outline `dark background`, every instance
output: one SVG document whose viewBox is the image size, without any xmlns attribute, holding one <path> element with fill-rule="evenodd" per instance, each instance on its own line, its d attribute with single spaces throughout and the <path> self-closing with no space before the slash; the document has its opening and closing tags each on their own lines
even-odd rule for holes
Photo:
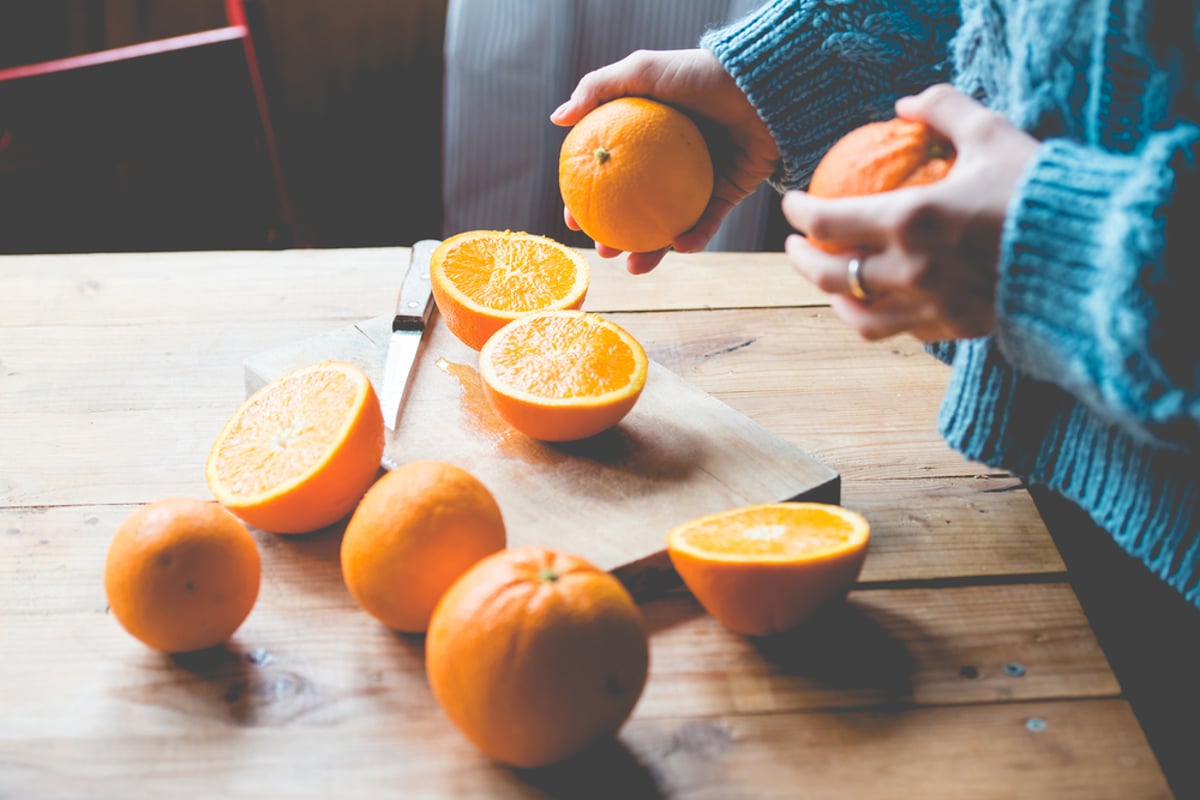
<svg viewBox="0 0 1200 800">
<path fill-rule="evenodd" d="M 292 215 L 284 225 L 240 41 L 32 78 L 0 81 L 0 252 L 48 252 L 399 245 L 439 235 L 443 37 L 447 0 L 251 0 L 252 32 Z M 0 70 L 228 26 L 224 0 L 0 0 Z"/>
</svg>

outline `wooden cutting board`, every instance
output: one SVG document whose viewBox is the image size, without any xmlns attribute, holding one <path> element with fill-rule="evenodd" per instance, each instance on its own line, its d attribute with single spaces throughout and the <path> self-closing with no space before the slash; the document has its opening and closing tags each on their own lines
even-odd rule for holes
<svg viewBox="0 0 1200 800">
<path fill-rule="evenodd" d="M 384 467 L 426 458 L 452 463 L 469 470 L 489 487 L 503 512 L 510 546 L 534 544 L 575 553 L 616 574 L 641 599 L 678 585 L 664 548 L 668 529 L 697 516 L 743 505 L 797 499 L 840 502 L 839 474 L 652 360 L 645 390 L 634 409 L 617 427 L 584 441 L 546 444 L 521 435 L 493 414 L 484 397 L 477 373 L 477 355 L 450 333 L 435 312 L 414 371 L 396 432 L 389 434 Z M 379 391 L 392 318 L 379 317 L 252 357 L 244 363 L 247 393 L 293 369 L 326 359 L 346 360 L 363 368 Z"/>
</svg>

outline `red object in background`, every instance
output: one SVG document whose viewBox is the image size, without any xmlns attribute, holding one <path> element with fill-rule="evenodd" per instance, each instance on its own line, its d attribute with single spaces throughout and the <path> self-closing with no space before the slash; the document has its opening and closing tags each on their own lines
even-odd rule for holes
<svg viewBox="0 0 1200 800">
<path fill-rule="evenodd" d="M 298 245 L 292 211 L 276 142 L 246 0 L 226 0 L 227 27 L 0 70 L 0 253 L 261 248 Z"/>
</svg>

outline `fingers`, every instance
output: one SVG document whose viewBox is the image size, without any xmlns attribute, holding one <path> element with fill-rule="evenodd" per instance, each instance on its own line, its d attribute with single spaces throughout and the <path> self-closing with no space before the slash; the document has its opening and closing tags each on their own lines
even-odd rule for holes
<svg viewBox="0 0 1200 800">
<path fill-rule="evenodd" d="M 925 123 L 945 136 L 961 151 L 963 145 L 1002 127 L 1011 127 L 1003 117 L 987 108 L 974 99 L 946 84 L 938 84 L 924 90 L 917 95 L 901 98 L 895 104 L 896 113 L 900 116 Z"/>
<path fill-rule="evenodd" d="M 797 230 L 817 240 L 842 243 L 854 249 L 877 250 L 886 246 L 892 225 L 888 220 L 895 216 L 895 194 L 840 198 L 815 198 L 805 192 L 788 191 L 783 198 L 782 209 L 786 220 Z"/>
<path fill-rule="evenodd" d="M 849 277 L 848 263 L 855 254 L 830 254 L 814 246 L 802 235 L 790 235 L 785 242 L 785 250 L 794 268 L 803 276 L 824 292 L 837 295 L 852 295 Z M 860 286 L 870 294 L 882 295 L 891 288 L 884 274 L 886 270 L 873 270 L 868 265 L 874 257 L 860 257 L 859 278 Z"/>
<path fill-rule="evenodd" d="M 598 105 L 621 96 L 651 94 L 657 76 L 663 68 L 658 63 L 671 57 L 670 51 L 636 51 L 618 61 L 588 73 L 578 82 L 569 99 L 551 113 L 550 119 L 555 125 L 572 126 Z"/>
</svg>

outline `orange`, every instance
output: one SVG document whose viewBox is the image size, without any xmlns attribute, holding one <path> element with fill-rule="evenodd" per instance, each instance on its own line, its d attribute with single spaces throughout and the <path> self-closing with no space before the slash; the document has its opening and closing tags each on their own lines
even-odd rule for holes
<svg viewBox="0 0 1200 800">
<path fill-rule="evenodd" d="M 449 719 L 489 758 L 518 767 L 537 767 L 565 759 L 599 738 L 615 734 L 631 713 L 645 685 L 648 667 L 648 641 L 640 611 L 618 579 L 576 556 L 533 547 L 505 550 L 481 560 L 456 581 L 435 609 L 426 641 L 426 669 L 432 692 Z"/>
<path fill-rule="evenodd" d="M 812 175 L 808 192 L 815 196 L 832 198 L 867 195 L 934 182 L 944 177 L 953 166 L 956 154 L 952 144 L 923 122 L 894 118 L 886 121 L 870 123 L 853 130 L 841 138 L 826 152 Z M 829 252 L 848 251 L 854 249 L 851 244 L 811 240 L 813 244 Z"/>
<path fill-rule="evenodd" d="M 385 625 L 402 632 L 425 632 L 434 608 L 444 592 L 467 569 L 483 557 L 506 547 L 506 534 L 501 512 L 492 494 L 481 481 L 460 467 L 435 461 L 417 461 L 401 465 L 378 480 L 361 500 L 346 528 L 341 547 L 341 567 L 346 586 L 362 608 Z"/>
<path fill-rule="evenodd" d="M 190 498 L 167 498 L 141 506 L 121 523 L 108 549 L 104 575 L 105 589 L 111 613 L 130 634 L 151 648 L 172 654 L 207 648 L 226 642 L 248 616 L 258 597 L 262 563 L 253 537 L 241 521 L 214 501 Z"/>
<path fill-rule="evenodd" d="M 328 361 L 297 369 L 269 383 L 246 400 L 227 421 L 209 453 L 206 470 L 207 482 L 215 498 L 245 521 L 264 530 L 279 533 L 304 533 L 332 524 L 350 513 L 378 474 L 385 443 L 383 421 L 379 401 L 365 372 L 350 363 Z"/>
<path fill-rule="evenodd" d="M 641 344 L 620 326 L 597 315 L 577 310 L 532 313 L 508 324 L 487 342 L 480 354 L 480 376 L 485 395 L 497 415 L 523 434 L 545 441 L 569 441 L 590 437 L 617 424 L 635 406 L 646 381 L 649 361 Z"/>
<path fill-rule="evenodd" d="M 661 249 L 695 225 L 711 199 L 714 186 L 714 170 L 707 144 L 699 128 L 685 113 L 659 102 L 641 97 L 623 97 L 607 102 L 592 110 L 567 133 L 560 152 L 559 185 L 564 205 L 587 235 L 607 246 L 630 252 L 645 252 Z"/>
<path fill-rule="evenodd" d="M 837 505 L 798 502 L 746 506 L 701 517 L 675 527 L 667 535 L 667 548 L 672 564 L 692 594 L 709 613 L 734 632 L 758 636 L 783 631 L 804 622 L 823 606 L 844 597 L 856 580 L 866 556 L 869 539 L 869 523 L 859 514 Z"/>
<path fill-rule="evenodd" d="M 431 255 L 430 276 L 433 294 L 438 310 L 451 332 L 472 349 L 479 350 L 490 336 L 506 323 L 526 313 L 552 309 L 581 308 L 586 295 L 590 276 L 588 264 L 579 252 L 550 238 L 521 232 L 481 230 L 460 233 L 441 242 Z"/>
</svg>

